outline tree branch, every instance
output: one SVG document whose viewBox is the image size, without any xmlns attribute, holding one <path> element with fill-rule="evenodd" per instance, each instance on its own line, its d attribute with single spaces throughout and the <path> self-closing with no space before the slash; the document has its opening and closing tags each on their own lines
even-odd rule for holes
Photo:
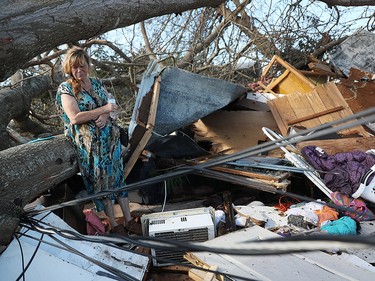
<svg viewBox="0 0 375 281">
<path fill-rule="evenodd" d="M 326 3 L 329 6 L 327 7 L 340 6 L 347 6 L 345 7 L 354 6 L 371 6 L 375 5 L 375 0 L 318 0 L 318 1 Z"/>
<path fill-rule="evenodd" d="M 0 19 L 0 81 L 4 81 L 31 59 L 44 52 L 66 43 L 92 38 L 114 29 L 131 25 L 142 21 L 146 19 L 171 13 L 179 13 L 189 10 L 207 6 L 216 6 L 224 2 L 224 0 L 192 0 L 178 1 L 178 5 L 174 0 L 157 1 L 149 0 L 127 1 L 118 0 L 98 1 L 93 5 L 85 0 L 78 0 L 74 1 L 20 1 L 15 10 L 13 1 L 5 1 L 2 5 Z"/>
</svg>

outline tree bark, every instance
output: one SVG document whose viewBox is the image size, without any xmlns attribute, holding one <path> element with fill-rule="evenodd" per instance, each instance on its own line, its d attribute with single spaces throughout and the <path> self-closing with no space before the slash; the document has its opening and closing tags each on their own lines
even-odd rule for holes
<svg viewBox="0 0 375 281">
<path fill-rule="evenodd" d="M 12 88 L 7 88 L 1 91 L 0 92 L 0 104 L 2 105 L 2 109 L 0 112 L 0 150 L 6 149 L 14 145 L 11 140 L 11 139 L 6 131 L 7 126 L 12 119 L 24 119 L 28 115 L 32 99 L 47 91 L 48 90 L 52 89 L 52 84 L 51 77 L 46 75 L 23 80 L 16 87 Z"/>
<path fill-rule="evenodd" d="M 39 1 L 8 1 L 2 1 L 0 20 L 0 81 L 4 81 L 31 59 L 44 52 L 63 44 L 94 37 L 114 29 L 131 25 L 153 17 L 171 13 L 178 13 L 206 6 L 217 6 L 225 0 L 190 0 L 180 1 L 168 0 L 164 1 L 142 0 L 133 0 L 125 1 L 119 0 L 97 1 L 76 0 L 70 1 L 59 0 Z"/>
<path fill-rule="evenodd" d="M 19 223 L 19 219 L 22 214 L 24 206 L 45 191 L 54 187 L 60 183 L 78 173 L 78 166 L 76 156 L 73 148 L 66 139 L 64 135 L 60 135 L 51 139 L 20 145 L 6 150 L 0 151 L 0 192 L 1 196 L 0 203 L 0 245 L 6 246 L 10 241 L 15 230 Z"/>
</svg>

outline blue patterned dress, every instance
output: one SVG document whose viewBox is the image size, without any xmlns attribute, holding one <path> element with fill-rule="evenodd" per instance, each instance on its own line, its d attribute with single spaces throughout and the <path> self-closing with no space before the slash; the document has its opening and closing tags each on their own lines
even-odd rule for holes
<svg viewBox="0 0 375 281">
<path fill-rule="evenodd" d="M 106 93 L 99 80 L 90 78 L 92 87 L 90 92 L 82 90 L 78 94 L 78 98 L 75 98 L 73 91 L 72 86 L 67 82 L 61 83 L 57 90 L 56 101 L 57 106 L 64 124 L 64 134 L 76 149 L 79 167 L 86 189 L 90 195 L 110 190 L 114 190 L 125 186 L 123 161 L 121 155 L 121 148 L 119 127 L 110 119 L 104 128 L 99 129 L 93 121 L 77 125 L 72 125 L 62 106 L 61 97 L 62 94 L 68 94 L 76 99 L 80 110 L 87 111 L 106 105 L 108 101 Z M 94 199 L 97 211 L 104 211 L 105 205 L 101 199 Z M 128 192 L 120 192 L 109 197 L 114 200 L 117 196 L 126 197 Z"/>
</svg>

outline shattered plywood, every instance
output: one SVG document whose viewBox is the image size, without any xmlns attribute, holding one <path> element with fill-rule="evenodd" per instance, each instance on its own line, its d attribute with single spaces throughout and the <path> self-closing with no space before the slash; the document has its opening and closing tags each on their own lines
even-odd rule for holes
<svg viewBox="0 0 375 281">
<path fill-rule="evenodd" d="M 349 76 L 347 79 L 341 79 L 337 86 L 346 101 L 354 113 L 356 113 L 375 106 L 375 74 L 369 73 L 355 68 L 351 68 Z"/>
<path fill-rule="evenodd" d="M 256 145 L 261 141 L 265 141 L 265 137 L 261 129 L 264 126 L 277 130 L 277 126 L 271 112 L 263 111 L 229 111 L 219 110 L 199 120 L 193 124 L 192 128 L 195 134 L 194 139 L 197 141 L 205 141 L 212 142 L 211 152 L 215 154 L 222 153 L 227 154 L 231 154 Z"/>
<path fill-rule="evenodd" d="M 344 118 L 353 114 L 353 113 L 338 89 L 335 83 L 331 82 L 330 83 L 319 85 L 314 90 L 307 94 L 305 93 L 297 93 L 283 96 L 268 102 L 272 113 L 276 121 L 282 135 L 287 136 L 289 128 L 292 126 L 298 126 L 308 128 L 313 128 L 332 121 Z M 362 126 L 358 126 L 356 127 L 338 132 L 343 136 L 359 135 L 360 136 L 370 136 Z"/>
<path fill-rule="evenodd" d="M 308 93 L 315 87 L 315 84 L 294 67 L 279 57 L 275 55 L 271 60 L 267 67 L 264 70 L 261 77 L 261 81 L 258 83 L 264 88 L 264 92 L 268 92 L 276 94 Z M 283 70 L 282 74 L 276 77 L 276 75 L 281 71 L 279 70 L 280 66 Z M 272 68 L 276 68 L 275 70 Z"/>
</svg>

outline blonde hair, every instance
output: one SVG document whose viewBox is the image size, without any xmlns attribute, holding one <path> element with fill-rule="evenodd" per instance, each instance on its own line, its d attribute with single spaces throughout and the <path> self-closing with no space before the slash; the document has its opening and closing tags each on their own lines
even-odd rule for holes
<svg viewBox="0 0 375 281">
<path fill-rule="evenodd" d="M 69 75 L 71 77 L 67 80 L 72 86 L 74 95 L 76 96 L 81 90 L 81 86 L 79 82 L 73 77 L 72 72 L 72 68 L 80 65 L 83 66 L 85 61 L 87 63 L 89 68 L 89 72 L 91 72 L 91 60 L 89 56 L 86 51 L 82 48 L 77 46 L 74 46 L 66 52 L 64 60 L 62 64 L 62 69 L 64 73 Z"/>
</svg>

